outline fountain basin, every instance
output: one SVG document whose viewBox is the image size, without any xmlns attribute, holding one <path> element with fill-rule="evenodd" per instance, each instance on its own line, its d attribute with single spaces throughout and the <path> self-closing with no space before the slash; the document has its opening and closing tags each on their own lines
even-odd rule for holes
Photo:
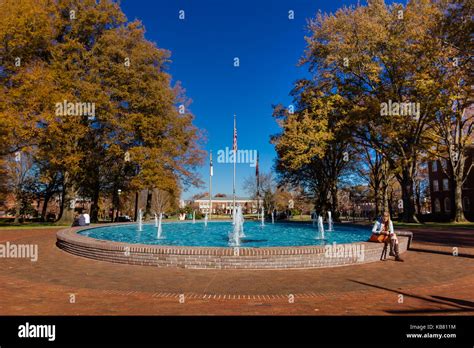
<svg viewBox="0 0 474 348">
<path fill-rule="evenodd" d="M 323 241 L 314 240 L 314 245 L 302 245 L 247 247 L 245 242 L 239 247 L 217 246 L 170 245 L 164 245 L 169 237 L 170 232 L 169 225 L 179 225 L 181 231 L 185 231 L 193 226 L 204 225 L 200 223 L 192 224 L 191 223 L 163 223 L 163 231 L 164 239 L 156 240 L 156 244 L 117 241 L 91 238 L 91 234 L 96 236 L 122 228 L 125 230 L 137 228 L 135 224 L 117 224 L 99 228 L 81 227 L 68 228 L 57 233 L 57 246 L 67 252 L 80 256 L 98 260 L 120 263 L 161 267 L 176 267 L 198 269 L 291 269 L 332 267 L 357 264 L 378 261 L 382 252 L 383 244 L 365 242 L 366 233 L 370 236 L 370 229 L 364 228 L 359 241 L 342 243 L 334 241 L 326 241 L 326 245 L 322 245 Z M 411 238 L 411 233 L 399 232 L 400 252 L 407 251 Z M 156 228 L 152 225 L 143 224 L 145 234 L 148 229 L 156 235 Z M 252 238 L 250 223 L 246 223 L 246 238 Z M 210 226 L 221 222 L 209 222 Z M 311 228 L 311 223 L 304 227 Z M 225 223 L 231 228 L 231 223 Z M 273 226 L 283 225 L 279 223 Z"/>
</svg>

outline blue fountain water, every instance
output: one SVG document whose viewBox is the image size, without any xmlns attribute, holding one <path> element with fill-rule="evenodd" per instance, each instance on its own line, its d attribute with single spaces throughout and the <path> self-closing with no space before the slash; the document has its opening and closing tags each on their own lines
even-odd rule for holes
<svg viewBox="0 0 474 348">
<path fill-rule="evenodd" d="M 143 224 L 143 231 L 139 232 L 135 224 L 119 225 L 93 228 L 79 232 L 82 235 L 97 239 L 139 244 L 185 246 L 222 247 L 229 247 L 229 235 L 233 230 L 232 222 L 208 222 L 207 228 L 202 220 L 195 223 L 179 222 L 163 222 L 161 239 L 157 239 L 157 231 L 153 224 Z M 240 238 L 240 247 L 300 246 L 332 244 L 333 242 L 344 243 L 367 241 L 371 233 L 370 228 L 350 225 L 334 224 L 334 231 L 325 233 L 325 240 L 318 239 L 318 229 L 313 227 L 311 223 L 299 223 L 285 222 L 265 225 L 265 228 L 261 228 L 261 222 L 251 221 L 245 221 L 245 237 Z"/>
</svg>

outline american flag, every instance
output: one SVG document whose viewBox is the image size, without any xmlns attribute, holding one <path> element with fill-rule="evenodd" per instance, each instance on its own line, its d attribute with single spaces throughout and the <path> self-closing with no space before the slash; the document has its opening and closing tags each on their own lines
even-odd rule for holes
<svg viewBox="0 0 474 348">
<path fill-rule="evenodd" d="M 212 154 L 212 150 L 210 153 L 210 176 L 213 176 L 213 169 Z"/>
</svg>

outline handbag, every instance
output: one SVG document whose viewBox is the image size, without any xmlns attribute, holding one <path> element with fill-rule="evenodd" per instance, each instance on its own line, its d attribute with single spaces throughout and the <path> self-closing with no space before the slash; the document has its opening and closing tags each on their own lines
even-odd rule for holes
<svg viewBox="0 0 474 348">
<path fill-rule="evenodd" d="M 369 240 L 370 242 L 385 243 L 389 238 L 389 236 L 388 235 L 373 233 L 372 234 Z"/>
</svg>

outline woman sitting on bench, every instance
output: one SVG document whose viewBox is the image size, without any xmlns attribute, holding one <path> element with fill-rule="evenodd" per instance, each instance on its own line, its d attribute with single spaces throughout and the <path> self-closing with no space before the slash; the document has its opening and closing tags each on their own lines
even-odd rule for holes
<svg viewBox="0 0 474 348">
<path fill-rule="evenodd" d="M 386 211 L 383 215 L 382 221 L 376 221 L 376 222 L 372 230 L 372 235 L 369 241 L 388 243 L 390 243 L 390 256 L 395 256 L 395 260 L 398 261 L 403 262 L 403 259 L 400 258 L 399 251 L 399 243 L 396 235 L 394 232 L 393 224 L 390 218 L 390 213 Z"/>
</svg>

